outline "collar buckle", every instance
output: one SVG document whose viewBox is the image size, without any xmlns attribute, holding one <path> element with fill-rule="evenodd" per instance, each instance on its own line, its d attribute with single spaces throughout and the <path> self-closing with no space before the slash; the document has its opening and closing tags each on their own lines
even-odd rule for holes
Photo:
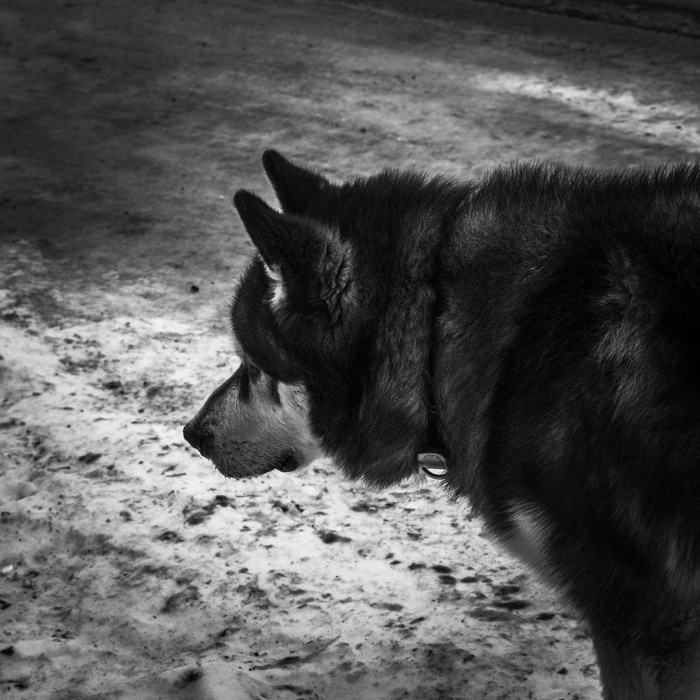
<svg viewBox="0 0 700 700">
<path fill-rule="evenodd" d="M 444 479 L 447 473 L 448 469 L 447 457 L 443 451 L 437 448 L 430 447 L 417 455 L 417 462 L 423 474 L 431 479 L 440 480 Z"/>
</svg>

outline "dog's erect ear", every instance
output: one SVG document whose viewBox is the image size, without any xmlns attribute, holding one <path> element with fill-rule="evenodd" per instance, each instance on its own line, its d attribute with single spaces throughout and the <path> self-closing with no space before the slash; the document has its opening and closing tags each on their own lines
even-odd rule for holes
<svg viewBox="0 0 700 700">
<path fill-rule="evenodd" d="M 274 150 L 268 150 L 263 153 L 262 160 L 265 171 L 284 212 L 297 215 L 311 214 L 320 209 L 320 202 L 331 195 L 338 188 L 320 175 L 311 171 L 291 163 Z"/>
<path fill-rule="evenodd" d="M 275 296 L 278 300 L 284 297 L 286 285 L 312 285 L 314 278 L 319 284 L 316 294 L 320 293 L 319 301 L 324 301 L 333 321 L 338 318 L 347 295 L 350 279 L 350 249 L 348 244 L 342 242 L 328 229 L 319 223 L 277 212 L 255 194 L 239 190 L 234 197 L 234 203 L 249 235 L 259 252 L 272 279 L 278 286 Z"/>
<path fill-rule="evenodd" d="M 268 268 L 279 267 L 283 262 L 295 268 L 294 262 L 298 259 L 313 259 L 317 249 L 320 249 L 322 243 L 312 223 L 275 211 L 264 200 L 247 191 L 238 191 L 234 196 L 234 204 L 250 237 Z"/>
</svg>

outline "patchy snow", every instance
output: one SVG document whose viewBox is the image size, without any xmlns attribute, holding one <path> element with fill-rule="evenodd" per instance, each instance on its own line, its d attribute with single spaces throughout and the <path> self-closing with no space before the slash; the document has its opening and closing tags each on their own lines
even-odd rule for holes
<svg viewBox="0 0 700 700">
<path fill-rule="evenodd" d="M 207 336 L 175 316 L 127 317 L 44 325 L 6 295 L 0 332 L 4 398 L 0 427 L 5 453 L 0 501 L 3 547 L 0 556 L 0 684 L 17 697 L 229 698 L 375 698 L 504 697 L 571 697 L 574 689 L 597 687 L 590 646 L 567 611 L 518 564 L 494 549 L 464 503 L 452 503 L 436 484 L 418 479 L 380 494 L 340 478 L 330 463 L 318 462 L 295 474 L 273 473 L 252 481 L 227 481 L 183 442 L 181 428 L 220 374 L 221 379 L 235 362 L 228 337 Z M 92 289 L 90 306 L 101 308 L 100 289 Z"/>
<path fill-rule="evenodd" d="M 591 87 L 573 84 L 564 80 L 549 80 L 535 74 L 527 74 L 502 71 L 490 71 L 472 76 L 471 81 L 481 90 L 496 93 L 506 93 L 516 96 L 547 101 L 564 107 L 579 118 L 583 116 L 589 118 L 598 126 L 619 131 L 630 137 L 653 137 L 655 142 L 686 148 L 691 153 L 700 152 L 700 128 L 697 122 L 697 103 L 669 100 L 659 101 L 658 94 L 643 100 L 630 88 L 617 91 L 602 87 Z"/>
</svg>

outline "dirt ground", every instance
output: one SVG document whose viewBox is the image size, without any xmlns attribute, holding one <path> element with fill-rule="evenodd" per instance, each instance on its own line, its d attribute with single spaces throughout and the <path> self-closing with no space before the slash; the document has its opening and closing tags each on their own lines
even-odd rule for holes
<svg viewBox="0 0 700 700">
<path fill-rule="evenodd" d="M 183 442 L 181 428 L 209 393 L 237 364 L 227 329 L 226 301 L 250 247 L 229 201 L 241 186 L 272 197 L 259 165 L 262 150 L 271 146 L 336 178 L 406 165 L 470 178 L 503 160 L 549 158 L 623 168 L 696 157 L 700 150 L 700 24 L 691 10 L 601 3 L 546 2 L 477 2 L 282 0 L 121 0 L 4 0 L 0 8 L 0 532 L 0 696 L 10 698 L 241 699 L 584 699 L 600 697 L 590 642 L 574 616 L 520 564 L 493 548 L 465 503 L 450 502 L 435 483 L 410 483 L 381 494 L 342 480 L 330 464 L 317 463 L 303 473 L 268 475 L 254 481 L 228 482 Z"/>
</svg>

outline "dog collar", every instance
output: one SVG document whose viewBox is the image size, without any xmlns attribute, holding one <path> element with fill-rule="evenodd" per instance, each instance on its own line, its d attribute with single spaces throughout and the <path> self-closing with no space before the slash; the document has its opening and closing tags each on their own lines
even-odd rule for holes
<svg viewBox="0 0 700 700">
<path fill-rule="evenodd" d="M 427 389 L 429 405 L 428 420 L 425 440 L 418 453 L 416 459 L 420 471 L 429 478 L 436 480 L 443 480 L 447 477 L 450 454 L 443 441 L 440 429 L 440 420 L 437 403 L 437 395 L 435 378 L 436 372 L 436 365 L 435 344 L 438 320 L 445 308 L 445 301 L 439 297 L 439 287 L 436 277 L 433 281 L 436 295 L 432 310 L 430 354 L 428 360 L 428 384 Z M 444 225 L 441 230 L 440 241 L 434 255 L 438 258 L 440 242 L 444 241 L 449 231 L 449 225 Z M 463 199 L 455 208 L 455 212 L 467 204 L 468 199 Z"/>
<path fill-rule="evenodd" d="M 417 455 L 417 462 L 420 469 L 424 475 L 432 479 L 439 480 L 444 479 L 448 471 L 448 462 L 449 454 L 446 448 L 442 446 L 443 442 L 439 430 L 439 417 L 436 403 L 433 401 L 430 406 L 427 430 L 427 438 L 426 442 Z"/>
</svg>

